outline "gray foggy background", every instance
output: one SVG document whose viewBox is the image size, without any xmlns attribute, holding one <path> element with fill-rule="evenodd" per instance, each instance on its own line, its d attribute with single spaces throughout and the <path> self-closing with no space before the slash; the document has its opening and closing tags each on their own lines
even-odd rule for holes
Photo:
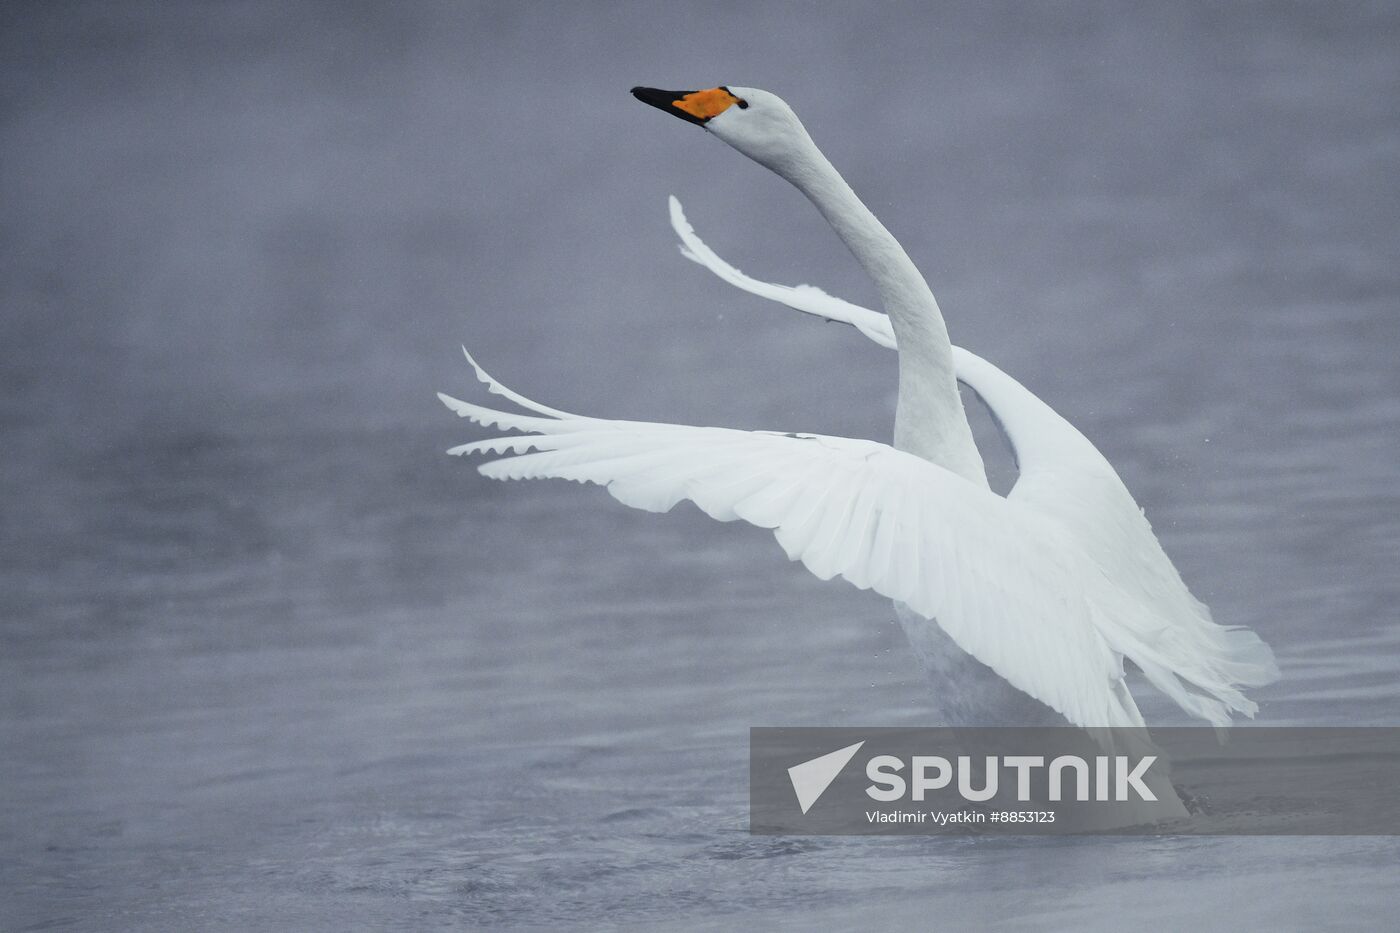
<svg viewBox="0 0 1400 933">
<path fill-rule="evenodd" d="M 1260 693 L 1263 723 L 1395 723 L 1400 715 L 1397 303 L 1400 11 L 1394 4 L 41 3 L 0 5 L 0 480 L 0 710 L 0 929 L 276 930 L 566 926 L 867 928 L 899 924 L 1119 927 L 1374 926 L 1394 912 L 1398 845 L 1389 839 L 1039 840 L 750 839 L 745 832 L 748 726 L 919 723 L 930 693 L 880 598 L 811 578 L 755 530 L 712 524 L 687 507 L 665 518 L 626 511 L 597 490 L 564 484 L 492 485 L 442 450 L 476 435 L 433 400 L 435 389 L 476 398 L 457 344 L 532 398 L 593 415 L 888 437 L 894 358 L 847 329 L 817 324 L 735 292 L 676 253 L 664 198 L 677 193 L 704 239 L 752 275 L 873 302 L 873 288 L 801 195 L 701 131 L 634 102 L 629 86 L 752 85 L 779 92 L 932 281 L 956 340 L 1007 369 L 1078 425 L 1116 464 L 1194 589 L 1225 623 L 1250 625 L 1277 647 L 1286 678 Z M 1181 719 L 1143 691 L 1150 719 Z"/>
</svg>

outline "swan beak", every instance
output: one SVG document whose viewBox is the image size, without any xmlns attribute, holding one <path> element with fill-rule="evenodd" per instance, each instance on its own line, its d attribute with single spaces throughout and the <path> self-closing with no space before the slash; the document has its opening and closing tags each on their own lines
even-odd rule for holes
<svg viewBox="0 0 1400 933">
<path fill-rule="evenodd" d="M 692 123 L 702 126 L 709 120 L 737 103 L 742 110 L 748 106 L 746 102 L 736 97 L 725 86 L 697 91 L 672 91 L 643 87 L 633 87 L 631 92 L 638 100 Z"/>
</svg>

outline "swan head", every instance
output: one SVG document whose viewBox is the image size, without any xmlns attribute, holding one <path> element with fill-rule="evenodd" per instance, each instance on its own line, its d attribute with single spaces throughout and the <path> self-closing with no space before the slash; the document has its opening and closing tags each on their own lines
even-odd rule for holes
<svg viewBox="0 0 1400 933">
<path fill-rule="evenodd" d="M 695 91 L 670 91 L 636 86 L 630 91 L 638 100 L 702 127 L 753 160 L 780 173 L 802 155 L 808 154 L 813 144 L 805 129 L 788 104 L 775 94 L 758 89 L 730 85 Z"/>
</svg>

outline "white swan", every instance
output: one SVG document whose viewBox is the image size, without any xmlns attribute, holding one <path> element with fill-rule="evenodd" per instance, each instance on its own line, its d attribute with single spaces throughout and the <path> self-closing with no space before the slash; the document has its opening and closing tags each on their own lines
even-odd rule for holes
<svg viewBox="0 0 1400 933">
<path fill-rule="evenodd" d="M 479 467 L 484 476 L 501 479 L 553 477 L 600 484 L 625 505 L 662 512 L 687 498 L 719 521 L 742 520 L 772 530 L 791 560 L 800 560 L 821 580 L 836 576 L 894 599 L 914 647 L 935 672 L 948 673 L 961 664 L 990 667 L 999 689 L 1032 697 L 1079 727 L 1131 727 L 1145 724 L 1123 678 L 1125 656 L 1186 711 L 1223 728 L 1234 712 L 1252 716 L 1258 708 L 1239 688 L 1266 684 L 1278 676 L 1269 648 L 1250 631 L 1219 626 L 1191 595 L 1115 471 L 1086 438 L 1020 384 L 989 363 L 951 344 L 934 297 L 906 254 L 822 155 L 788 106 L 769 92 L 731 86 L 690 93 L 634 88 L 637 98 L 694 122 L 793 183 L 817 206 L 877 284 L 888 318 L 806 286 L 790 288 L 754 281 L 727 264 L 699 240 L 672 198 L 672 220 L 688 256 L 744 290 L 831 320 L 848 322 L 882 345 L 899 348 L 899 393 L 893 446 L 863 440 L 600 419 L 574 415 L 533 402 L 497 383 L 467 355 L 480 381 L 530 414 L 507 413 L 439 395 L 448 408 L 483 425 L 522 431 L 452 448 L 452 454 L 512 454 Z M 961 379 L 984 399 L 1014 447 L 1021 475 L 1005 499 L 990 490 L 955 386 Z"/>
</svg>

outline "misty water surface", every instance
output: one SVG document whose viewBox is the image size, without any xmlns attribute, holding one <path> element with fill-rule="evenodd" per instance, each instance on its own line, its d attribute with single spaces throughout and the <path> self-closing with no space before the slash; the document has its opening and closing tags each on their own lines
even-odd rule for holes
<svg viewBox="0 0 1400 933">
<path fill-rule="evenodd" d="M 931 279 L 956 340 L 1006 368 L 1077 424 L 1116 464 L 1194 589 L 1225 623 L 1251 626 L 1277 647 L 1285 678 L 1258 694 L 1266 724 L 1400 722 L 1397 298 L 1398 16 L 1392 4 L 955 5 L 357 4 L 12 3 L 0 10 L 0 416 L 5 503 L 0 520 L 0 928 L 29 929 L 638 928 L 1024 926 L 1107 928 L 1372 927 L 1393 913 L 1400 846 L 1390 839 L 770 839 L 746 835 L 747 727 L 921 723 L 932 695 L 881 598 L 811 578 L 755 529 L 713 524 L 688 507 L 663 517 L 625 511 L 600 491 L 566 484 L 491 484 L 442 451 L 476 435 L 432 397 L 473 392 L 459 342 L 509 384 L 545 402 L 597 415 L 887 438 L 893 412 L 893 358 L 847 329 L 818 325 L 736 293 L 677 255 L 664 198 L 675 192 L 705 239 L 751 274 L 873 302 L 872 289 L 815 212 L 787 185 L 698 131 L 635 103 L 628 86 L 752 85 L 778 91 Z M 983 418 L 978 427 L 1009 482 L 1009 460 Z M 1143 688 L 1149 720 L 1183 721 Z"/>
</svg>

